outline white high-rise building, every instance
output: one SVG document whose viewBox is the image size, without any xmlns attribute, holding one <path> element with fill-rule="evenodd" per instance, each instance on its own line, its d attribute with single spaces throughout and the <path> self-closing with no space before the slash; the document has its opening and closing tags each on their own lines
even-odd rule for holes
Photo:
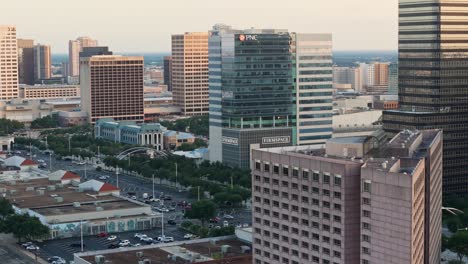
<svg viewBox="0 0 468 264">
<path fill-rule="evenodd" d="M 297 126 L 296 130 L 297 145 L 323 144 L 328 139 L 332 137 L 332 101 L 333 85 L 332 56 L 332 34 L 308 34 L 292 33 L 292 50 L 295 55 L 294 68 L 296 79 L 295 85 L 296 95 L 296 110 Z"/>
<path fill-rule="evenodd" d="M 69 43 L 69 76 L 78 76 L 80 67 L 79 64 L 79 54 L 85 46 L 86 47 L 96 47 L 98 44 L 97 40 L 95 40 L 89 37 L 80 37 L 75 40 L 70 40 Z"/>
<path fill-rule="evenodd" d="M 17 45 L 16 26 L 0 25 L 0 43 L 1 41 L 0 50 L 0 100 L 7 100 L 18 97 L 18 58 Z"/>
</svg>

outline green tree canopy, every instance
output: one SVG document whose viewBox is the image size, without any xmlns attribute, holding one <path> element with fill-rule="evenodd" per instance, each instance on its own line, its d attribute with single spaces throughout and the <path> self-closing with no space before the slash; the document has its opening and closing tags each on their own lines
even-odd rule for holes
<svg viewBox="0 0 468 264">
<path fill-rule="evenodd" d="M 464 257 L 468 257 L 468 232 L 466 231 L 458 231 L 458 232 L 454 234 L 451 238 L 449 238 L 448 244 L 448 248 L 452 251 L 456 253 L 460 263 L 462 263 Z"/>
<path fill-rule="evenodd" d="M 15 213 L 13 208 L 12 207 L 11 203 L 6 199 L 4 198 L 0 198 L 0 220 L 4 220 L 9 216 Z"/>
<path fill-rule="evenodd" d="M 216 213 L 216 206 L 212 201 L 208 200 L 202 200 L 194 203 L 192 205 L 191 209 L 186 211 L 185 216 L 185 217 L 193 219 L 197 219 L 201 221 L 202 222 L 202 226 L 204 226 L 205 221 L 206 221 L 214 217 Z"/>
<path fill-rule="evenodd" d="M 51 128 L 55 128 L 59 127 L 58 117 L 55 115 L 50 115 L 41 118 L 35 119 L 35 120 L 31 122 L 31 128 L 36 129 Z"/>
<path fill-rule="evenodd" d="M 24 128 L 24 124 L 14 120 L 4 119 L 6 118 L 1 118 L 0 121 L 0 136 L 11 134 L 19 130 Z"/>
<path fill-rule="evenodd" d="M 39 219 L 36 217 L 29 216 L 28 214 L 15 214 L 7 217 L 5 221 L 5 228 L 4 233 L 12 233 L 20 242 L 24 239 L 30 240 L 39 238 L 43 238 L 49 234 L 49 228 L 41 223 Z"/>
</svg>

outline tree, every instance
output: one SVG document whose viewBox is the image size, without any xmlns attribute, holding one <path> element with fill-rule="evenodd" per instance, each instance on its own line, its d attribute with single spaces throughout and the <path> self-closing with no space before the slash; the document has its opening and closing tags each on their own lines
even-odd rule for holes
<svg viewBox="0 0 468 264">
<path fill-rule="evenodd" d="M 460 263 L 463 263 L 463 258 L 468 256 L 468 232 L 464 231 L 460 231 L 456 233 L 449 239 L 448 244 L 448 248 L 452 251 L 456 253 Z"/>
<path fill-rule="evenodd" d="M 6 217 L 8 218 L 4 221 L 5 227 L 4 233 L 12 233 L 20 242 L 24 239 L 30 240 L 43 237 L 48 235 L 50 231 L 47 226 L 43 225 L 37 217 L 33 217 L 27 214 L 16 214 Z"/>
<path fill-rule="evenodd" d="M 24 124 L 14 120 L 4 119 L 6 118 L 1 118 L 0 121 L 0 135 L 2 136 L 6 135 L 11 134 L 19 130 L 24 128 Z"/>
<path fill-rule="evenodd" d="M 446 223 L 447 223 L 447 227 L 451 233 L 456 233 L 459 227 L 460 221 L 458 217 L 454 216 L 454 217 L 449 218 Z"/>
<path fill-rule="evenodd" d="M 206 200 L 202 200 L 196 202 L 192 204 L 192 208 L 191 209 L 186 211 L 185 216 L 185 217 L 193 219 L 198 219 L 202 222 L 202 226 L 204 226 L 205 221 L 206 221 L 214 217 L 216 213 L 216 206 L 212 201 Z"/>
<path fill-rule="evenodd" d="M 1 198 L 0 201 L 0 220 L 4 220 L 9 216 L 14 214 L 15 213 L 13 208 L 12 207 L 11 203 L 6 199 L 5 198 Z"/>
<path fill-rule="evenodd" d="M 57 116 L 53 115 L 55 116 L 49 115 L 51 116 L 46 116 L 41 118 L 35 119 L 35 120 L 31 122 L 31 128 L 35 129 L 50 128 L 55 128 L 59 126 L 59 124 Z"/>
</svg>

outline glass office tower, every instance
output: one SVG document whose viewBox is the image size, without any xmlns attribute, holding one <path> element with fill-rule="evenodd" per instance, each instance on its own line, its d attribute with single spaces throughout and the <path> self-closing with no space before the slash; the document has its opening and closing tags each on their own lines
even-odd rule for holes
<svg viewBox="0 0 468 264">
<path fill-rule="evenodd" d="M 436 0 L 430 1 L 400 0 L 399 56 L 399 101 L 400 109 L 396 111 L 386 111 L 383 118 L 385 130 L 391 133 L 395 133 L 405 128 L 426 129 L 436 128 L 443 129 L 444 134 L 443 170 L 443 189 L 444 197 L 451 194 L 468 195 L 468 0 L 455 2 Z"/>
<path fill-rule="evenodd" d="M 251 148 L 262 147 L 275 147 L 288 146 L 295 143 L 295 96 L 290 45 L 291 38 L 289 33 L 285 30 L 234 30 L 224 25 L 216 25 L 210 33 L 209 47 L 210 125 L 210 161 L 220 161 L 231 166 L 246 168 L 250 167 L 250 154 Z"/>
</svg>

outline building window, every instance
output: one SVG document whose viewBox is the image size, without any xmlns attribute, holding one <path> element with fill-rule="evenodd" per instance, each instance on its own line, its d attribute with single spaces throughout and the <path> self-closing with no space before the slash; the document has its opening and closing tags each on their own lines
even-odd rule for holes
<svg viewBox="0 0 468 264">
<path fill-rule="evenodd" d="M 334 178 L 334 185 L 339 186 L 341 186 L 341 176 L 339 175 L 335 175 Z"/>
<path fill-rule="evenodd" d="M 283 176 L 288 176 L 289 174 L 289 170 L 288 166 L 284 166 L 283 164 Z"/>
<path fill-rule="evenodd" d="M 365 205 L 371 205 L 371 200 L 368 198 L 363 197 L 363 199 L 362 203 Z"/>
<path fill-rule="evenodd" d="M 265 163 L 264 166 L 264 171 L 266 172 L 270 172 L 270 164 L 269 163 Z"/>
<path fill-rule="evenodd" d="M 362 236 L 362 240 L 365 242 L 370 242 L 370 236 L 363 234 Z"/>
<path fill-rule="evenodd" d="M 277 164 L 275 164 L 273 168 L 273 173 L 275 174 L 279 174 L 279 165 Z"/>
<path fill-rule="evenodd" d="M 319 173 L 317 172 L 313 172 L 312 179 L 314 182 L 319 182 Z"/>
<path fill-rule="evenodd" d="M 298 177 L 299 173 L 299 172 L 298 168 L 293 168 L 293 175 L 291 176 L 296 177 Z"/>
<path fill-rule="evenodd" d="M 309 178 L 309 171 L 305 170 L 303 170 L 302 174 L 303 180 L 308 180 Z"/>
<path fill-rule="evenodd" d="M 366 247 L 362 247 L 362 250 L 363 254 L 370 255 L 370 249 Z"/>
<path fill-rule="evenodd" d="M 261 163 L 258 161 L 256 161 L 255 164 L 255 169 L 257 170 L 261 170 Z"/>
<path fill-rule="evenodd" d="M 326 174 L 323 174 L 323 183 L 326 184 L 330 184 L 330 175 Z"/>
<path fill-rule="evenodd" d="M 363 227 L 362 225 L 363 229 L 368 230 L 372 229 L 371 228 L 370 224 L 365 222 L 363 222 Z"/>
<path fill-rule="evenodd" d="M 363 216 L 366 217 L 370 217 L 371 216 L 371 212 L 367 210 L 363 210 Z"/>
<path fill-rule="evenodd" d="M 338 199 L 341 199 L 341 192 L 334 192 L 334 197 Z"/>
<path fill-rule="evenodd" d="M 367 180 L 366 179 L 363 183 L 363 191 L 365 192 L 369 192 L 370 194 L 371 190 L 371 181 Z"/>
</svg>

